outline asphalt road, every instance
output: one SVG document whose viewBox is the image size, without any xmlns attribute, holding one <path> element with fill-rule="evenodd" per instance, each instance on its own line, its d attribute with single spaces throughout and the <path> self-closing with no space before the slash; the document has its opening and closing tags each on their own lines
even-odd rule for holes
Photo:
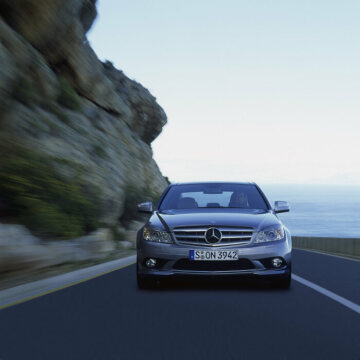
<svg viewBox="0 0 360 360">
<path fill-rule="evenodd" d="M 74 359 L 157 359 L 315 359 L 360 360 L 360 314 L 294 280 L 290 290 L 275 290 L 265 283 L 247 284 L 205 284 L 198 283 L 169 285 L 153 291 L 139 291 L 136 285 L 135 264 L 100 277 L 0 311 L 0 360 L 31 359 L 39 360 Z M 360 305 L 360 262 L 294 249 L 293 260 L 294 273 L 355 303 Z"/>
</svg>

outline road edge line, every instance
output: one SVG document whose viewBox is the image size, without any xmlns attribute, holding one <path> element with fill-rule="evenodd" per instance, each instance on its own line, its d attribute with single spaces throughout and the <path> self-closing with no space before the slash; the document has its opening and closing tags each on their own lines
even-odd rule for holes
<svg viewBox="0 0 360 360">
<path fill-rule="evenodd" d="M 293 273 L 292 275 L 292 279 L 326 296 L 348 308 L 352 310 L 360 315 L 360 305 L 357 304 L 333 292 L 322 287 L 303 278 Z"/>
<path fill-rule="evenodd" d="M 132 262 L 117 267 L 88 277 L 74 282 L 71 282 L 65 285 L 63 285 L 54 289 L 48 290 L 49 291 L 40 292 L 37 294 L 18 300 L 2 305 L 0 305 L 0 311 L 13 306 L 41 297 L 67 288 L 73 286 L 77 285 L 84 282 L 100 277 L 110 273 L 124 268 L 132 265 L 136 263 L 136 261 L 130 261 Z"/>
<path fill-rule="evenodd" d="M 345 255 L 332 253 L 327 252 L 319 250 L 313 249 L 305 249 L 303 248 L 293 247 L 293 250 L 298 250 L 315 253 L 323 255 L 330 256 L 342 259 L 347 260 L 353 261 L 360 262 L 360 258 L 354 257 L 350 257 Z"/>
</svg>

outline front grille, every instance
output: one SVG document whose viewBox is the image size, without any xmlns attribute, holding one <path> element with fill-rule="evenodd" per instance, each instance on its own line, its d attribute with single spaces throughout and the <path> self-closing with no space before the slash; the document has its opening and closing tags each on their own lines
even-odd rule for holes
<svg viewBox="0 0 360 360">
<path fill-rule="evenodd" d="M 253 263 L 247 259 L 243 258 L 236 261 L 197 261 L 186 259 L 182 259 L 177 261 L 173 266 L 174 269 L 179 270 L 202 271 L 224 271 L 239 270 L 243 270 L 254 269 Z"/>
<path fill-rule="evenodd" d="M 220 242 L 215 244 L 209 244 L 205 239 L 205 232 L 210 228 L 215 226 L 210 226 L 192 227 L 178 227 L 173 230 L 176 240 L 181 244 L 187 245 L 208 246 L 215 246 L 238 245 L 245 245 L 251 241 L 253 230 L 252 228 L 234 227 L 224 227 L 226 226 L 215 227 L 222 233 L 222 237 Z"/>
</svg>

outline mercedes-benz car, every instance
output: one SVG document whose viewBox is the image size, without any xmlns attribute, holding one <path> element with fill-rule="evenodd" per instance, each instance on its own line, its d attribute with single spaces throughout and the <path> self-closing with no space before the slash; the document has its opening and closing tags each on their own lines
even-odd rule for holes
<svg viewBox="0 0 360 360">
<path fill-rule="evenodd" d="M 151 288 L 158 280 L 175 277 L 204 277 L 209 278 L 223 276 L 236 278 L 241 277 L 259 277 L 269 279 L 278 287 L 289 288 L 291 281 L 291 256 L 292 246 L 290 233 L 277 216 L 278 213 L 290 211 L 287 201 L 276 201 L 273 208 L 257 183 L 205 182 L 203 183 L 181 183 L 169 185 L 154 208 L 151 202 L 138 204 L 138 211 L 151 214 L 147 222 L 137 233 L 137 282 L 140 289 Z"/>
</svg>

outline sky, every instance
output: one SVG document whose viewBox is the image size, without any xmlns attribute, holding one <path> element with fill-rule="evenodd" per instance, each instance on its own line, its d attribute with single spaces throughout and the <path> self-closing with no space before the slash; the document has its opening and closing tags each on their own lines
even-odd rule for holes
<svg viewBox="0 0 360 360">
<path fill-rule="evenodd" d="M 209 180 L 252 181 L 259 183 L 360 185 L 360 25 L 359 20 L 360 4 L 359 0 L 175 0 L 98 0 L 98 19 L 88 35 L 90 43 L 101 60 L 109 59 L 118 68 L 150 90 L 167 114 L 168 122 L 162 133 L 152 144 L 155 159 L 164 175 L 169 177 L 172 182 Z"/>
</svg>

